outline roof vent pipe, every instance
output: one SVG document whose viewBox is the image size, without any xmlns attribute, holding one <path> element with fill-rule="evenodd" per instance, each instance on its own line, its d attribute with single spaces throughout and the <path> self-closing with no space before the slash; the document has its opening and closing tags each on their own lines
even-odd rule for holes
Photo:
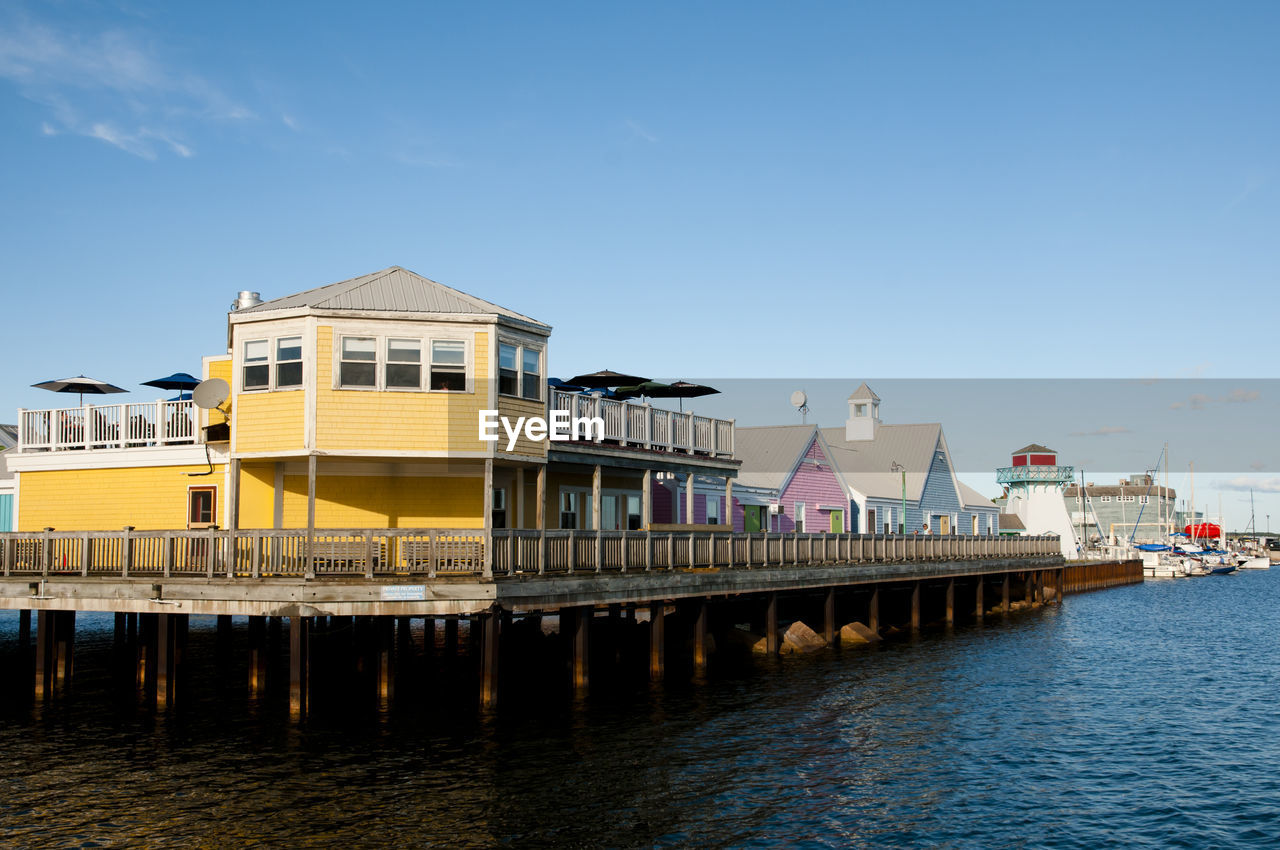
<svg viewBox="0 0 1280 850">
<path fill-rule="evenodd" d="M 236 299 L 230 306 L 230 311 L 236 311 L 252 307 L 263 303 L 259 292 L 251 291 L 240 291 Z"/>
</svg>

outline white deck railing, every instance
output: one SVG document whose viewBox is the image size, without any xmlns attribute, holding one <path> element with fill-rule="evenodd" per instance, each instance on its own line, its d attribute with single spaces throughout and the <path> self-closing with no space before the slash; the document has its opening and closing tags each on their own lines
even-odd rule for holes
<svg viewBox="0 0 1280 850">
<path fill-rule="evenodd" d="M 952 561 L 1059 559 L 1060 540 L 1055 536 L 1020 537 L 759 533 L 684 531 L 572 531 L 429 529 L 316 529 L 309 553 L 305 529 L 60 531 L 49 529 L 39 532 L 0 532 L 0 576 L 105 578 L 199 577 L 226 580 L 352 578 L 555 575 L 702 570 L 750 570 Z"/>
<path fill-rule="evenodd" d="M 74 408 L 33 410 L 19 408 L 19 434 L 17 452 L 130 448 L 147 446 L 191 444 L 198 442 L 197 413 L 192 400 L 172 401 L 159 400 L 152 402 L 103 405 L 86 405 Z"/>
<path fill-rule="evenodd" d="M 550 409 L 567 411 L 574 418 L 600 418 L 604 424 L 603 442 L 614 442 L 622 445 L 721 457 L 732 457 L 734 450 L 734 420 L 724 420 L 656 408 L 646 404 L 638 404 L 605 398 L 599 395 L 552 389 L 550 393 Z"/>
</svg>

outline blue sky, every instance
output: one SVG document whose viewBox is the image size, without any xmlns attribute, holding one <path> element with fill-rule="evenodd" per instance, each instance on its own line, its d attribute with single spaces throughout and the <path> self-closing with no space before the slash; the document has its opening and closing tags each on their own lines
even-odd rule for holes
<svg viewBox="0 0 1280 850">
<path fill-rule="evenodd" d="M 608 367 L 673 378 L 971 378 L 1272 377 L 1270 295 L 1276 285 L 1278 111 L 1274 108 L 1280 5 L 1179 3 L 483 4 L 199 4 L 17 1 L 0 8 L 0 263 L 4 276 L 6 361 L 0 411 L 61 401 L 27 385 L 81 371 L 128 387 L 173 370 L 198 371 L 199 357 L 224 345 L 225 309 L 239 288 L 274 297 L 395 264 L 553 323 L 553 373 Z"/>
</svg>

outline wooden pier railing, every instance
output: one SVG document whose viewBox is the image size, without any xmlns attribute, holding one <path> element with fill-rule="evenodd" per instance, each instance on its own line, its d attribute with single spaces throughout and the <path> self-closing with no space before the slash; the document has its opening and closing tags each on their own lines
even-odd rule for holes
<svg viewBox="0 0 1280 850">
<path fill-rule="evenodd" d="M 342 577 L 346 578 L 555 575 L 713 569 L 754 569 L 1049 556 L 1059 554 L 1058 537 L 910 536 L 841 534 L 796 534 L 683 531 L 634 531 L 496 530 L 491 533 L 461 529 L 317 529 L 309 550 L 306 530 L 125 530 L 117 531 L 56 531 L 0 533 L 0 572 L 6 577 L 194 577 L 237 579 Z"/>
</svg>

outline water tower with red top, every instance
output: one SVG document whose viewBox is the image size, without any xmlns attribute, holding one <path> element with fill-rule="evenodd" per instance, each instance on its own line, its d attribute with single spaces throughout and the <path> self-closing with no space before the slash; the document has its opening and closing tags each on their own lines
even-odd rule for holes
<svg viewBox="0 0 1280 850">
<path fill-rule="evenodd" d="M 1077 538 L 1067 510 L 1064 495 L 1065 487 L 1073 481 L 1074 467 L 1059 465 L 1056 451 L 1038 444 L 1031 444 L 1011 453 L 1011 466 L 997 469 L 997 481 L 1007 487 L 1008 498 L 1002 512 L 1018 515 L 1028 535 L 1057 534 L 1060 538 L 1063 557 L 1077 558 Z"/>
</svg>

